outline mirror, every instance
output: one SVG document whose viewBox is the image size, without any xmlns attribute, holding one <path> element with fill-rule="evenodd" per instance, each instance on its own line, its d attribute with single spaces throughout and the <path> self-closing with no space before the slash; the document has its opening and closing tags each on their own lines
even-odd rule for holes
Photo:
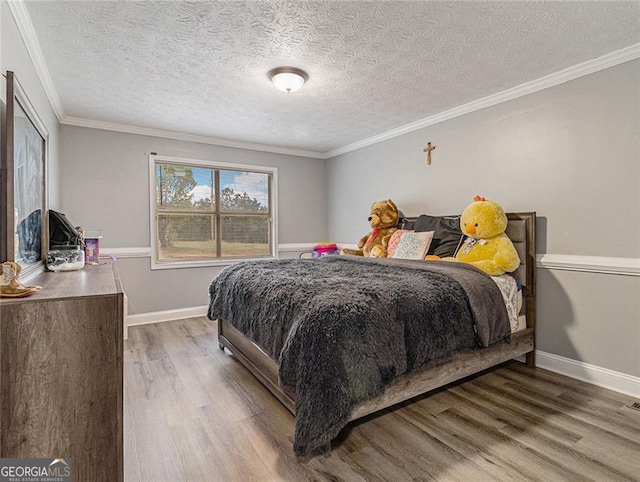
<svg viewBox="0 0 640 482">
<path fill-rule="evenodd" d="M 6 72 L 7 90 L 6 116 L 2 131 L 2 142 L 1 193 L 0 198 L 5 209 L 1 210 L 0 227 L 2 234 L 0 238 L 0 261 L 13 261 L 21 265 L 23 276 L 42 268 L 48 247 L 47 200 L 46 186 L 47 166 L 48 131 L 37 114 L 13 72 Z"/>
</svg>

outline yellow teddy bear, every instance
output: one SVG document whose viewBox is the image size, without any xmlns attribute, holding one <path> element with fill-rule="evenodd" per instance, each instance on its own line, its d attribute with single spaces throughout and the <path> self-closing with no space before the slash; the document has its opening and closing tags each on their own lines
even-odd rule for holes
<svg viewBox="0 0 640 482">
<path fill-rule="evenodd" d="M 512 242 L 505 233 L 507 225 L 507 218 L 501 206 L 495 202 L 476 195 L 474 201 L 462 213 L 460 223 L 461 230 L 467 237 L 455 256 L 455 260 L 471 264 L 493 276 L 515 271 L 520 264 L 519 256 Z"/>
</svg>

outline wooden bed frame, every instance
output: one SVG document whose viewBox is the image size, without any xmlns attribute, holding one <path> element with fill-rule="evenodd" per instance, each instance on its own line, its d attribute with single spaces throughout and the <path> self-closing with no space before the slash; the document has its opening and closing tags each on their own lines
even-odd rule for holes
<svg viewBox="0 0 640 482">
<path fill-rule="evenodd" d="M 526 328 L 511 335 L 511 344 L 500 344 L 457 355 L 451 361 L 417 371 L 400 378 L 386 387 L 383 394 L 373 399 L 362 402 L 353 409 L 350 421 L 355 420 L 474 374 L 525 354 L 527 366 L 534 366 L 536 300 L 535 273 L 536 267 L 535 244 L 535 211 L 526 213 L 507 213 L 509 224 L 507 232 L 519 253 L 521 265 L 517 273 L 523 287 L 523 307 L 526 318 Z M 218 340 L 221 349 L 227 348 L 291 413 L 295 416 L 295 395 L 284 390 L 278 383 L 278 370 L 277 363 L 238 330 L 224 320 L 218 320 Z"/>
</svg>

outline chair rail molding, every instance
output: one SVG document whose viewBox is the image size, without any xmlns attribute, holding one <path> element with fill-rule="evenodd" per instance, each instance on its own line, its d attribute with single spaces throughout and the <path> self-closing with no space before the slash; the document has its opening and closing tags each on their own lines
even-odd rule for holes
<svg viewBox="0 0 640 482">
<path fill-rule="evenodd" d="M 145 246 L 147 247 L 125 247 L 111 248 L 107 247 L 101 248 L 101 257 L 109 257 L 110 254 L 118 259 L 129 258 L 147 258 L 151 256 L 151 247 Z M 279 243 L 277 251 L 280 252 L 311 252 L 317 243 Z"/>
<path fill-rule="evenodd" d="M 599 257 L 595 256 L 565 255 L 561 254 L 538 254 L 536 266 L 543 269 L 578 271 L 592 273 L 597 273 L 632 276 L 640 276 L 640 258 Z M 101 249 L 101 255 L 105 256 L 112 255 L 119 259 L 130 258 L 146 258 L 151 256 L 151 247 L 126 247 L 112 248 L 106 247 Z M 277 252 L 311 252 L 316 243 L 279 243 Z M 339 248 L 357 248 L 352 243 L 337 243 Z"/>
<path fill-rule="evenodd" d="M 537 267 L 545 269 L 558 270 L 580 271 L 583 272 L 608 274 L 632 276 L 640 276 L 640 258 L 629 258 L 607 257 L 587 256 L 554 254 L 543 254 L 537 256 Z"/>
</svg>

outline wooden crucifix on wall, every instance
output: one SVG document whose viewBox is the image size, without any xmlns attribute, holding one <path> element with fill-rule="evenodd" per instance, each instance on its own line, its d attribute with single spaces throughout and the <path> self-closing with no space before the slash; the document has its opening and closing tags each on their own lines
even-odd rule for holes
<svg viewBox="0 0 640 482">
<path fill-rule="evenodd" d="M 431 165 L 431 151 L 434 150 L 435 150 L 436 146 L 431 144 L 431 142 L 428 142 L 427 146 L 423 149 L 423 152 L 427 152 L 427 165 Z"/>
</svg>

